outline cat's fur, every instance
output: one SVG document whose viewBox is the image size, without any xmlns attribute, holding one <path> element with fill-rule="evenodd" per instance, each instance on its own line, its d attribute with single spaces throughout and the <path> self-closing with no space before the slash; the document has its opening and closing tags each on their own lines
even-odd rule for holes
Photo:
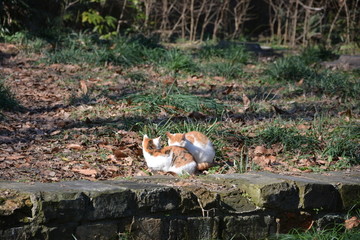
<svg viewBox="0 0 360 240">
<path fill-rule="evenodd" d="M 142 144 L 143 152 L 144 157 L 148 167 L 154 170 L 159 170 L 167 172 L 172 172 L 178 174 L 182 174 L 186 173 L 190 174 L 194 174 L 197 168 L 197 164 L 194 158 L 185 148 L 181 147 L 173 146 L 169 146 L 161 148 L 160 142 L 160 138 L 151 139 L 146 135 L 144 135 Z"/>
<path fill-rule="evenodd" d="M 168 146 L 177 146 L 186 148 L 193 156 L 198 164 L 198 170 L 204 170 L 210 167 L 214 164 L 215 151 L 212 142 L 203 134 L 197 131 L 192 131 L 184 134 L 178 133 L 172 134 L 168 132 L 166 134 L 168 138 Z"/>
</svg>

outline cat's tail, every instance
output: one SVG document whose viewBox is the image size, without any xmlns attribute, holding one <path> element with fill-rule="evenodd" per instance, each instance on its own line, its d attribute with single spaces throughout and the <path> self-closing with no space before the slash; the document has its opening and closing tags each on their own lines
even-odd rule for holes
<svg viewBox="0 0 360 240">
<path fill-rule="evenodd" d="M 203 171 L 204 170 L 208 169 L 214 165 L 211 163 L 205 162 L 201 162 L 203 163 L 198 163 L 197 166 L 197 170 Z"/>
</svg>

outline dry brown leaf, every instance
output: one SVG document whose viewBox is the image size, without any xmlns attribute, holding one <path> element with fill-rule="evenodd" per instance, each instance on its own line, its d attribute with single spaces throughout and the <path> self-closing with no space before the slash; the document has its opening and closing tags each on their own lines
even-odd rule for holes
<svg viewBox="0 0 360 240">
<path fill-rule="evenodd" d="M 199 120 L 206 119 L 207 116 L 204 114 L 200 112 L 194 111 L 192 112 L 187 116 L 190 118 L 198 119 Z"/>
<path fill-rule="evenodd" d="M 9 160 L 17 160 L 26 158 L 26 156 L 22 155 L 13 155 L 9 156 L 6 156 L 6 159 Z"/>
<path fill-rule="evenodd" d="M 80 83 L 80 89 L 81 91 L 85 96 L 88 92 L 88 88 L 86 82 L 84 80 L 80 80 L 79 85 Z"/>
<path fill-rule="evenodd" d="M 356 228 L 359 227 L 360 223 L 360 219 L 355 216 L 354 216 L 349 219 L 345 220 L 345 228 L 349 230 L 350 229 Z"/>
<path fill-rule="evenodd" d="M 223 95 L 227 95 L 231 93 L 233 89 L 234 85 L 229 85 L 231 86 L 227 86 L 226 88 L 222 93 Z"/>
<path fill-rule="evenodd" d="M 83 148 L 83 146 L 79 144 L 68 144 L 67 147 L 68 149 L 77 150 L 82 150 Z"/>
<path fill-rule="evenodd" d="M 117 159 L 128 157 L 128 154 L 127 154 L 123 151 L 119 149 L 112 149 L 113 153 Z"/>
<path fill-rule="evenodd" d="M 120 168 L 116 166 L 104 166 L 104 168 L 108 171 L 114 172 L 118 172 Z"/>
<path fill-rule="evenodd" d="M 58 134 L 61 133 L 61 130 L 56 130 L 52 132 L 51 131 L 50 135 L 53 136 Z"/>
<path fill-rule="evenodd" d="M 243 103 L 244 105 L 244 109 L 247 110 L 250 106 L 251 105 L 251 101 L 246 94 L 243 93 L 242 96 Z"/>
<path fill-rule="evenodd" d="M 274 109 L 276 113 L 281 114 L 289 114 L 289 112 L 278 107 L 274 105 L 271 106 L 274 108 Z"/>
<path fill-rule="evenodd" d="M 308 130 L 312 127 L 310 125 L 304 124 L 300 124 L 295 127 L 299 130 Z"/>
<path fill-rule="evenodd" d="M 135 176 L 148 176 L 150 175 L 145 172 L 141 170 L 138 170 L 135 174 Z"/>
<path fill-rule="evenodd" d="M 297 82 L 294 84 L 297 86 L 302 86 L 304 82 L 304 78 L 301 79 Z"/>
<path fill-rule="evenodd" d="M 87 169 L 73 168 L 72 171 L 75 172 L 79 173 L 86 176 L 91 176 L 93 177 L 97 175 L 97 170 L 93 169 L 89 169 L 89 168 Z"/>
<path fill-rule="evenodd" d="M 124 163 L 125 165 L 130 166 L 133 164 L 134 159 L 131 157 L 128 157 L 124 158 L 125 162 Z"/>
<path fill-rule="evenodd" d="M 214 80 L 218 81 L 223 82 L 227 79 L 226 78 L 221 76 L 214 76 L 213 79 Z"/>
<path fill-rule="evenodd" d="M 270 159 L 266 158 L 267 157 L 263 155 L 261 156 L 256 156 L 252 159 L 253 161 L 253 162 L 262 167 L 268 166 L 270 163 Z"/>
<path fill-rule="evenodd" d="M 256 146 L 254 152 L 254 154 L 258 156 L 261 155 L 267 154 L 267 149 L 265 147 L 261 146 Z"/>
</svg>

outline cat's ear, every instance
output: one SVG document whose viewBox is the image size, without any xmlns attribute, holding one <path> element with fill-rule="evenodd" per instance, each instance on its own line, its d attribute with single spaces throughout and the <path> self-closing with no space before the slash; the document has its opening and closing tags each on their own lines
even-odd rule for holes
<svg viewBox="0 0 360 240">
<path fill-rule="evenodd" d="M 148 135 L 146 133 L 143 137 L 143 139 L 148 139 Z"/>
<path fill-rule="evenodd" d="M 173 137 L 171 136 L 173 135 L 169 132 L 166 132 L 166 136 L 169 138 Z"/>
<path fill-rule="evenodd" d="M 181 139 L 182 140 L 186 140 L 185 134 L 182 134 Z"/>
</svg>

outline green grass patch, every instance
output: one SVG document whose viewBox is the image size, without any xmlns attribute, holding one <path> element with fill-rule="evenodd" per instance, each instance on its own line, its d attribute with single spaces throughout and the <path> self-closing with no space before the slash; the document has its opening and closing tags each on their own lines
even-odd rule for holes
<svg viewBox="0 0 360 240">
<path fill-rule="evenodd" d="M 306 64 L 301 57 L 296 56 L 292 56 L 290 57 L 282 58 L 278 59 L 273 63 L 269 65 L 265 71 L 265 74 L 269 76 L 271 80 L 275 80 L 289 82 L 294 82 L 306 78 L 306 79 L 311 77 L 315 74 L 314 70 L 313 70 L 308 66 Z"/>
<path fill-rule="evenodd" d="M 282 234 L 277 237 L 272 238 L 270 239 L 285 240 L 338 240 L 351 240 L 360 239 L 360 231 L 346 231 L 342 228 L 344 227 L 340 225 L 333 228 L 324 230 L 318 230 L 314 229 L 314 228 L 309 231 L 305 232 L 294 230 L 288 234 Z"/>
<path fill-rule="evenodd" d="M 330 49 L 325 48 L 327 47 L 321 46 L 313 46 L 303 49 L 303 50 L 300 55 L 300 57 L 303 61 L 307 65 L 319 63 L 325 61 L 336 59 L 337 55 Z"/>
<path fill-rule="evenodd" d="M 223 112 L 225 106 L 211 98 L 207 98 L 175 91 L 162 94 L 156 93 L 152 90 L 153 91 L 144 92 L 128 96 L 127 99 L 135 105 L 133 110 L 140 111 L 144 114 L 156 114 L 165 111 L 170 114 L 181 115 L 195 111 L 210 114 L 218 115 Z"/>
<path fill-rule="evenodd" d="M 276 126 L 270 126 L 258 133 L 256 137 L 250 140 L 251 144 L 265 145 L 270 148 L 272 144 L 281 143 L 285 151 L 296 151 L 302 153 L 311 152 L 315 151 L 319 149 L 319 141 L 315 137 L 308 135 L 310 134 L 305 135 L 301 134 L 297 129 L 293 128 L 288 128 Z"/>
<path fill-rule="evenodd" d="M 234 63 L 240 63 L 245 64 L 249 62 L 252 58 L 251 54 L 247 51 L 246 50 L 244 46 L 240 45 L 234 45 L 224 48 L 219 47 L 215 45 L 205 45 L 205 46 L 201 48 L 197 54 L 197 57 L 200 59 L 209 61 L 210 60 L 214 60 L 223 59 L 228 60 Z"/>
<path fill-rule="evenodd" d="M 212 76 L 221 76 L 227 79 L 235 79 L 240 77 L 244 74 L 243 69 L 243 65 L 239 63 L 225 62 L 211 62 L 213 63 L 208 63 L 203 65 L 202 70 L 205 75 Z"/>
<path fill-rule="evenodd" d="M 348 162 L 348 163 L 356 165 L 356 164 L 360 164 L 360 125 L 353 125 L 349 125 L 345 126 L 337 127 L 332 131 L 326 142 L 327 142 L 326 146 L 323 153 L 326 157 L 327 155 L 330 160 L 335 159 L 341 159 L 343 164 Z"/>
<path fill-rule="evenodd" d="M 0 109 L 5 110 L 14 110 L 18 108 L 19 106 L 19 105 L 14 95 L 11 91 L 7 86 L 6 87 L 4 83 L 0 78 Z"/>
</svg>

